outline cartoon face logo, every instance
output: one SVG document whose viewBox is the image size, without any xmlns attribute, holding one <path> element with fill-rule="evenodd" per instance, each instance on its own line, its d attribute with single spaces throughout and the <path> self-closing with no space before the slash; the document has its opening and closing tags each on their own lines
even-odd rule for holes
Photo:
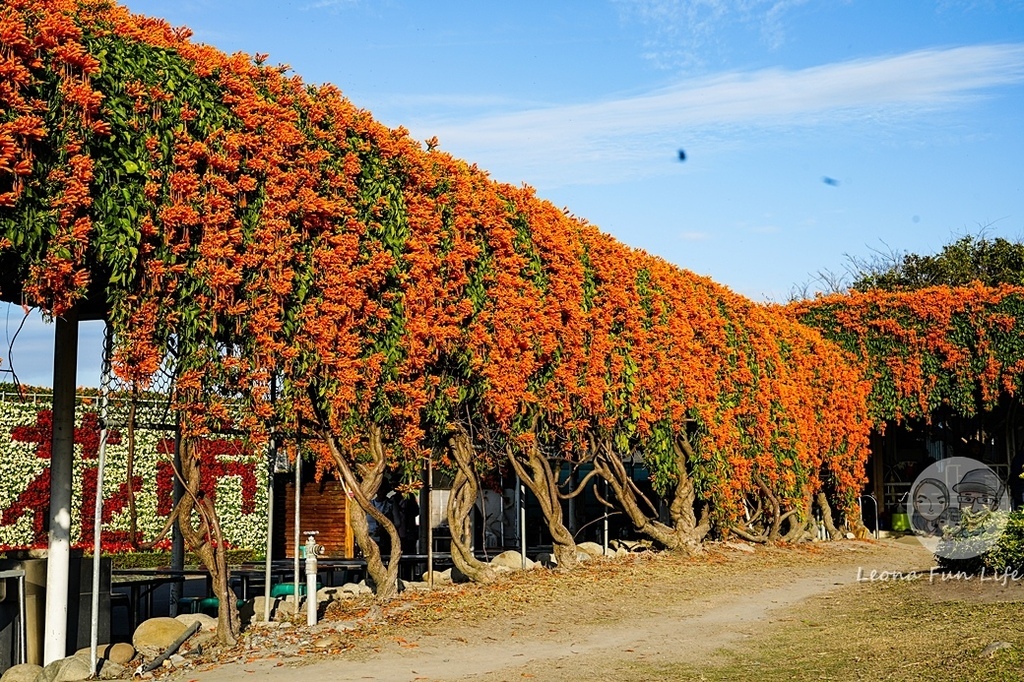
<svg viewBox="0 0 1024 682">
<path fill-rule="evenodd" d="M 953 457 L 935 462 L 922 472 L 911 487 L 911 528 L 922 544 L 934 554 L 947 559 L 963 559 L 976 557 L 988 551 L 999 540 L 1006 516 L 995 512 L 1010 511 L 1010 501 L 1004 484 L 993 470 L 977 460 L 961 457 Z"/>
<path fill-rule="evenodd" d="M 912 494 L 913 515 L 912 520 L 915 533 L 921 533 L 933 535 L 941 534 L 941 522 L 948 517 L 950 497 L 947 487 L 943 481 L 935 478 L 926 478 L 915 483 Z"/>
<path fill-rule="evenodd" d="M 957 493 L 957 499 L 960 510 L 970 510 L 973 514 L 985 511 L 996 511 L 1004 491 L 1004 486 L 995 473 L 986 466 L 968 471 L 959 483 L 953 486 L 953 490 Z"/>
</svg>

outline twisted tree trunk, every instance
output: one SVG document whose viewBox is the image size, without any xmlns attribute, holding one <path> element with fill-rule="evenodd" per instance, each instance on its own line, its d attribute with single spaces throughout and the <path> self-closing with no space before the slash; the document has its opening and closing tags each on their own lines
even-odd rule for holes
<svg viewBox="0 0 1024 682">
<path fill-rule="evenodd" d="M 524 448 L 507 447 L 508 458 L 517 474 L 523 482 L 537 498 L 552 538 L 553 545 L 552 552 L 560 569 L 573 569 L 579 564 L 575 540 L 568 528 L 564 525 L 558 481 L 547 458 L 535 442 Z"/>
<path fill-rule="evenodd" d="M 446 511 L 448 523 L 451 534 L 451 555 L 456 568 L 474 582 L 488 583 L 494 580 L 498 575 L 490 565 L 477 559 L 472 550 L 472 515 L 479 490 L 478 476 L 473 466 L 474 451 L 470 435 L 459 425 L 450 440 L 450 450 L 457 467 Z"/>
<path fill-rule="evenodd" d="M 226 559 L 226 549 L 222 532 L 212 500 L 201 488 L 201 455 L 193 439 L 181 439 L 181 478 L 186 491 L 172 513 L 169 524 L 176 520 L 186 545 L 196 554 L 211 576 L 214 592 L 219 601 L 217 636 L 219 644 L 229 647 L 236 645 L 240 634 L 240 623 L 236 601 L 237 597 L 230 585 L 230 573 Z"/>
<path fill-rule="evenodd" d="M 369 462 L 352 465 L 344 454 L 333 437 L 325 430 L 321 428 L 320 435 L 326 443 L 346 489 L 358 505 L 349 510 L 355 539 L 367 560 L 367 572 L 375 585 L 375 593 L 378 601 L 387 601 L 397 594 L 398 571 L 401 554 L 401 539 L 392 520 L 375 507 L 372 502 L 380 487 L 387 464 L 380 427 L 373 425 L 368 428 L 368 452 L 371 458 Z M 386 566 L 379 547 L 370 534 L 367 516 L 372 517 L 388 534 L 391 541 L 391 552 Z"/>
<path fill-rule="evenodd" d="M 835 526 L 834 518 L 831 506 L 824 491 L 819 491 L 816 497 L 816 501 L 822 516 L 823 522 L 831 540 L 835 541 L 843 538 L 844 534 Z"/>
<path fill-rule="evenodd" d="M 663 523 L 657 519 L 657 510 L 650 500 L 639 490 L 617 453 L 610 439 L 606 439 L 594 449 L 594 467 L 599 476 L 607 482 L 622 509 L 632 522 L 636 530 L 671 550 L 697 554 L 703 551 L 701 543 L 711 528 L 706 506 L 702 508 L 699 521 L 695 511 L 696 498 L 692 480 L 689 476 L 686 462 L 690 444 L 686 441 L 673 443 L 677 468 L 677 482 L 669 509 L 671 525 Z"/>
<path fill-rule="evenodd" d="M 745 525 L 733 525 L 730 530 L 740 537 L 751 542 L 764 544 L 771 543 L 776 543 L 784 539 L 781 530 L 785 522 L 794 523 L 789 519 L 794 519 L 801 511 L 798 506 L 783 512 L 783 501 L 769 487 L 759 475 L 755 474 L 751 478 L 759 490 L 757 511 Z"/>
<path fill-rule="evenodd" d="M 788 530 L 782 538 L 784 542 L 793 543 L 800 542 L 813 537 L 811 530 L 813 522 L 812 509 L 812 496 L 810 488 L 806 486 L 802 506 L 798 511 L 789 517 L 788 522 Z"/>
</svg>

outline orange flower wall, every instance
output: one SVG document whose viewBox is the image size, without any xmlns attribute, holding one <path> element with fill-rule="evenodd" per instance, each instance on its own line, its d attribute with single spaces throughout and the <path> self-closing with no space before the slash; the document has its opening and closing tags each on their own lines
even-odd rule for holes
<svg viewBox="0 0 1024 682">
<path fill-rule="evenodd" d="M 411 483 L 458 419 L 508 439 L 541 438 L 555 456 L 580 460 L 588 435 L 610 437 L 622 451 L 643 454 L 657 489 L 666 491 L 677 474 L 670 443 L 684 431 L 698 445 L 690 474 L 723 525 L 739 518 L 759 479 L 791 507 L 823 487 L 848 511 L 863 481 L 868 435 L 867 384 L 847 354 L 781 310 L 752 303 L 722 286 L 623 244 L 535 196 L 531 189 L 493 183 L 484 172 L 373 120 L 332 86 L 314 87 L 258 56 L 228 55 L 189 41 L 187 32 L 108 3 L 76 0 L 14 0 L 0 10 L 0 254 L 12 276 L 0 292 L 57 315 L 86 298 L 103 303 L 116 333 L 117 372 L 145 383 L 169 351 L 177 355 L 179 403 L 196 433 L 222 425 L 229 411 L 219 396 L 243 396 L 249 405 L 240 427 L 259 440 L 272 428 L 288 432 L 315 418 L 341 437 L 354 461 L 359 459 L 370 423 L 384 430 L 393 468 Z M 502 463 L 497 452 L 485 452 L 478 468 L 485 473 Z M 271 375 L 280 377 L 281 400 L 269 401 Z"/>
</svg>

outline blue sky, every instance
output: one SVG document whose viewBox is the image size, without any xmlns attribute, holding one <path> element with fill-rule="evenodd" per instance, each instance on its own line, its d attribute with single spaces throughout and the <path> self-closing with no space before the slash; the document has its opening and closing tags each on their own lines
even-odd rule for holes
<svg viewBox="0 0 1024 682">
<path fill-rule="evenodd" d="M 191 27 L 195 39 L 229 52 L 269 53 L 271 62 L 288 64 L 309 83 L 332 82 L 388 126 L 406 126 L 417 139 L 439 136 L 441 147 L 482 167 L 498 180 L 533 185 L 539 194 L 630 244 L 704 275 L 756 300 L 783 300 L 822 269 L 841 274 L 849 256 L 869 257 L 873 250 L 930 253 L 965 232 L 1024 240 L 1024 0 L 830 0 L 591 0 L 494 2 L 399 0 L 197 1 L 129 0 L 131 10 Z M 14 366 L 25 383 L 50 384 L 52 328 L 32 319 L 14 346 Z M 98 325 L 83 327 L 79 384 L 94 385 L 98 374 Z M 16 307 L 7 313 L 8 338 L 21 316 Z"/>
</svg>

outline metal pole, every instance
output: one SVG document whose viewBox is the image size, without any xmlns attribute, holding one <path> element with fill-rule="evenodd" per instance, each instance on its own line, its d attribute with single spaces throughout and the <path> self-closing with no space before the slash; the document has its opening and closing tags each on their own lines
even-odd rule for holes
<svg viewBox="0 0 1024 682">
<path fill-rule="evenodd" d="M 432 457 L 428 456 L 427 467 L 426 504 L 427 544 L 427 569 L 429 578 L 428 583 L 431 590 L 434 586 L 433 537 L 432 506 L 432 492 L 433 488 L 432 473 Z"/>
<path fill-rule="evenodd" d="M 525 501 L 526 491 L 525 486 L 521 478 L 517 476 L 517 484 L 519 491 L 519 528 L 521 551 L 521 557 L 522 569 L 526 570 L 526 499 Z"/>
<path fill-rule="evenodd" d="M 99 625 L 101 553 L 102 518 L 103 506 L 103 488 L 105 469 L 106 446 L 108 435 L 107 421 L 108 415 L 108 389 L 110 378 L 110 358 L 112 342 L 111 328 L 108 323 L 105 327 L 101 377 L 100 424 L 101 428 L 98 450 L 95 505 L 91 612 L 90 655 L 90 668 L 92 676 L 97 674 Z"/>
<path fill-rule="evenodd" d="M 605 556 L 607 556 L 609 547 L 609 535 L 608 512 L 606 508 L 603 512 L 603 552 Z M 608 498 L 607 481 L 603 481 L 604 494 L 603 496 L 606 501 Z"/>
<path fill-rule="evenodd" d="M 487 543 L 488 523 L 487 516 L 486 495 L 485 491 L 481 488 L 478 493 L 480 497 L 482 521 L 482 548 L 485 558 L 489 560 L 488 546 Z"/>
<path fill-rule="evenodd" d="M 268 496 L 267 505 L 267 531 L 264 578 L 264 622 L 270 622 L 271 606 L 270 596 L 272 576 L 273 519 L 274 511 L 274 472 L 276 464 L 276 440 L 272 437 L 269 444 L 267 492 Z"/>
<path fill-rule="evenodd" d="M 66 656 L 70 551 L 71 504 L 74 442 L 75 399 L 79 324 L 76 310 L 72 309 L 56 320 L 53 377 L 53 427 L 51 444 L 49 522 L 45 610 L 44 666 Z"/>
<path fill-rule="evenodd" d="M 269 442 L 268 453 L 267 480 L 267 530 L 264 577 L 264 622 L 270 622 L 271 608 L 272 555 L 273 541 L 274 489 L 274 479 L 276 466 L 277 452 L 276 438 L 272 435 Z M 270 399 L 272 406 L 276 397 L 276 373 L 271 375 L 270 384 Z"/>
<path fill-rule="evenodd" d="M 23 569 L 18 577 L 19 591 L 19 643 L 20 663 L 27 663 L 27 634 L 26 611 L 26 581 Z"/>
<path fill-rule="evenodd" d="M 293 588 L 293 597 L 297 609 L 299 601 L 300 568 L 300 533 L 301 513 L 300 509 L 301 501 L 301 454 L 298 443 L 296 446 L 295 465 L 295 473 L 294 482 L 295 486 L 294 505 L 294 530 L 293 534 L 294 546 L 293 571 L 294 571 Z"/>
<path fill-rule="evenodd" d="M 173 463 L 175 473 L 172 492 L 172 508 L 177 508 L 185 493 L 184 486 L 181 480 L 182 464 L 181 457 L 182 445 L 180 417 L 176 414 L 175 423 Z M 184 569 L 185 557 L 184 539 L 180 529 L 179 519 L 172 524 L 171 570 L 180 571 Z M 183 583 L 171 582 L 170 589 L 169 609 L 172 616 L 176 616 L 178 604 L 181 594 Z"/>
</svg>

